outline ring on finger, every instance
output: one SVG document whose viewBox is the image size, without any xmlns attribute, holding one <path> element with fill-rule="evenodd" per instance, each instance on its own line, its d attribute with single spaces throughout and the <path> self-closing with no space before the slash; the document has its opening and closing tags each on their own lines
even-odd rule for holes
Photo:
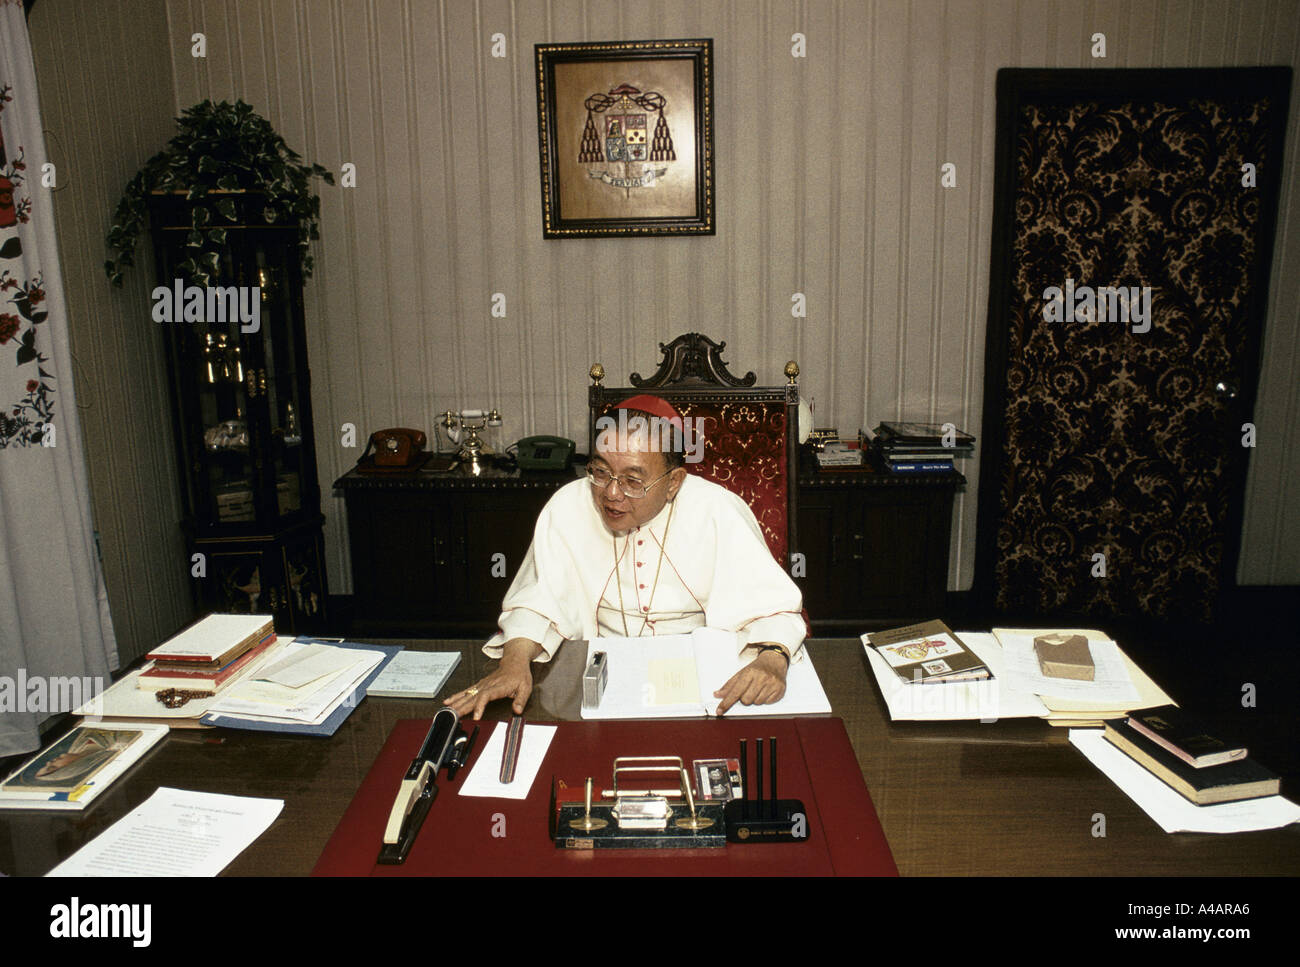
<svg viewBox="0 0 1300 967">
<path fill-rule="evenodd" d="M 474 697 L 478 694 L 479 690 L 477 686 L 472 686 L 464 692 L 467 697 Z"/>
</svg>

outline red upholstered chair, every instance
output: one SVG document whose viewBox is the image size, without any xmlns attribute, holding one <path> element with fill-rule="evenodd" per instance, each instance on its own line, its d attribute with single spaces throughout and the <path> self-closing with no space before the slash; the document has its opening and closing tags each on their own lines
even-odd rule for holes
<svg viewBox="0 0 1300 967">
<path fill-rule="evenodd" d="M 589 452 L 594 452 L 596 420 L 622 401 L 641 392 L 663 397 L 696 426 L 704 426 L 703 460 L 685 465 L 688 471 L 716 482 L 742 497 L 751 507 L 775 558 L 788 571 L 797 546 L 795 528 L 796 462 L 798 395 L 796 381 L 799 366 L 792 361 L 785 365 L 786 385 L 755 388 L 756 375 L 751 371 L 742 378 L 733 377 L 720 357 L 726 343 L 716 343 L 699 333 L 686 333 L 659 347 L 663 356 L 657 372 L 647 379 L 632 372 L 629 387 L 605 387 L 605 371 L 599 363 L 591 367 Z"/>
</svg>

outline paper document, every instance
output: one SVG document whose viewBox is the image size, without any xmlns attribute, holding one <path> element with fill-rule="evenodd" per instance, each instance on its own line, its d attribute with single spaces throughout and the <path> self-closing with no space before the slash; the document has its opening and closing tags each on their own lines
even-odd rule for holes
<svg viewBox="0 0 1300 967">
<path fill-rule="evenodd" d="M 508 722 L 499 722 L 460 787 L 458 795 L 525 800 L 556 731 L 553 725 L 525 724 L 514 780 L 506 785 L 498 781 L 505 749 L 505 740 L 508 727 Z"/>
<path fill-rule="evenodd" d="M 608 681 L 599 708 L 581 709 L 583 719 L 623 719 L 716 716 L 720 700 L 712 694 L 756 657 L 751 653 L 740 654 L 736 633 L 699 627 L 687 635 L 629 638 L 599 638 L 588 641 L 588 659 L 599 650 L 608 654 Z M 724 716 L 781 716 L 830 713 L 831 707 L 811 660 L 806 654 L 802 659 L 791 663 L 787 673 L 785 695 L 777 702 L 765 705 L 731 705 Z"/>
<path fill-rule="evenodd" d="M 308 644 L 297 648 L 285 657 L 264 667 L 254 676 L 255 680 L 270 682 L 295 690 L 329 675 L 335 674 L 354 663 L 355 657 L 346 650 L 319 644 Z"/>
<path fill-rule="evenodd" d="M 384 697 L 434 698 L 460 663 L 461 657 L 460 652 L 427 652 L 406 650 L 397 654 L 367 688 L 367 696 Z"/>
<path fill-rule="evenodd" d="M 282 809 L 284 801 L 195 792 L 160 787 L 150 798 L 53 869 L 48 876 L 215 876 L 270 826 Z"/>
<path fill-rule="evenodd" d="M 892 720 L 925 721 L 978 720 L 990 722 L 1006 718 L 1047 716 L 1049 710 L 1034 694 L 1012 688 L 1005 674 L 1002 649 L 991 633 L 958 632 L 958 636 L 986 665 L 994 677 L 990 680 L 928 683 L 903 682 L 863 634 L 861 639 L 873 672 L 880 687 Z"/>
<path fill-rule="evenodd" d="M 656 705 L 698 704 L 700 690 L 695 661 L 693 655 L 682 657 L 649 659 L 648 666 L 646 697 L 649 704 Z"/>
<path fill-rule="evenodd" d="M 1139 700 L 1139 693 L 1128 673 L 1122 656 L 1116 643 L 1109 639 L 1090 637 L 1087 644 L 1095 669 L 1093 681 L 1066 679 L 1043 675 L 1034 650 L 1034 635 L 1000 630 L 998 639 L 1002 646 L 1006 678 L 1015 690 L 1047 697 L 1066 698 L 1109 704 L 1119 708 Z"/>
<path fill-rule="evenodd" d="M 1192 802 L 1170 787 L 1104 738 L 1103 731 L 1094 729 L 1072 729 L 1069 733 L 1070 742 L 1168 833 L 1180 832 L 1234 833 L 1278 828 L 1300 820 L 1300 806 L 1279 795 L 1204 806 Z"/>
<path fill-rule="evenodd" d="M 374 650 L 294 643 L 287 648 L 283 658 L 290 661 L 305 651 L 306 674 L 311 675 L 318 670 L 331 667 L 335 669 L 295 687 L 281 682 L 297 680 L 303 676 L 293 674 L 299 663 L 277 662 L 276 680 L 269 680 L 262 674 L 247 678 L 218 695 L 208 707 L 208 712 L 265 721 L 284 721 L 317 724 L 324 721 L 357 687 L 385 657 L 383 652 Z M 314 651 L 327 648 L 325 653 Z"/>
<path fill-rule="evenodd" d="M 1162 705 L 1175 704 L 1174 700 L 1116 645 L 1127 674 L 1137 690 L 1138 698 L 1120 703 L 1100 701 L 1079 697 L 1040 696 L 1049 713 L 1048 721 L 1055 725 L 1077 720 L 1088 722 L 1090 727 L 1097 727 L 1102 719 L 1114 718 L 1133 710 L 1158 707 Z M 1059 628 L 1037 629 L 1012 629 L 992 628 L 994 639 L 1000 639 L 1008 635 L 1035 636 L 1052 633 L 1080 634 L 1090 641 L 1111 640 L 1102 632 L 1090 629 L 1065 629 Z"/>
</svg>

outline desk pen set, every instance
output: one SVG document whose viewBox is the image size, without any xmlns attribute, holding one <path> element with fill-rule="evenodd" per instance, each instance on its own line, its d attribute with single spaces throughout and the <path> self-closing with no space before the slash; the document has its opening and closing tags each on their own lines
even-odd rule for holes
<svg viewBox="0 0 1300 967">
<path fill-rule="evenodd" d="M 800 800 L 777 800 L 777 750 L 774 736 L 770 742 L 770 797 L 763 799 L 763 738 L 756 739 L 756 799 L 749 798 L 747 740 L 740 740 L 740 797 L 725 802 L 709 799 L 709 790 L 695 791 L 682 758 L 675 756 L 629 756 L 614 758 L 611 788 L 594 795 L 593 778 L 587 776 L 580 792 L 553 777 L 549 813 L 549 833 L 558 849 L 636 848 L 641 849 L 723 847 L 726 843 L 793 842 L 807 839 L 807 815 Z M 653 788 L 645 777 L 657 775 L 661 788 Z"/>
</svg>

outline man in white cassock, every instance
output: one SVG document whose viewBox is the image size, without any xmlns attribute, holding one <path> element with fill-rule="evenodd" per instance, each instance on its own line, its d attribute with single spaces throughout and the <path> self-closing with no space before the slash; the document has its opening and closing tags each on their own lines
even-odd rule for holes
<svg viewBox="0 0 1300 967">
<path fill-rule="evenodd" d="M 511 697 L 515 713 L 522 714 L 532 689 L 531 662 L 549 660 L 565 640 L 601 637 L 647 637 L 684 634 L 702 626 L 736 632 L 739 650 L 753 659 L 715 692 L 721 714 L 738 701 L 745 705 L 774 703 L 783 696 L 789 662 L 802 659 L 805 633 L 800 591 L 773 557 L 751 510 L 739 496 L 684 469 L 686 442 L 680 415 L 661 398 L 641 394 L 619 404 L 618 431 L 600 432 L 585 478 L 564 486 L 548 502 L 539 516 L 530 548 L 504 600 L 497 633 L 483 649 L 501 662 L 493 673 L 444 701 L 460 715 L 479 719 L 489 701 Z"/>
</svg>

